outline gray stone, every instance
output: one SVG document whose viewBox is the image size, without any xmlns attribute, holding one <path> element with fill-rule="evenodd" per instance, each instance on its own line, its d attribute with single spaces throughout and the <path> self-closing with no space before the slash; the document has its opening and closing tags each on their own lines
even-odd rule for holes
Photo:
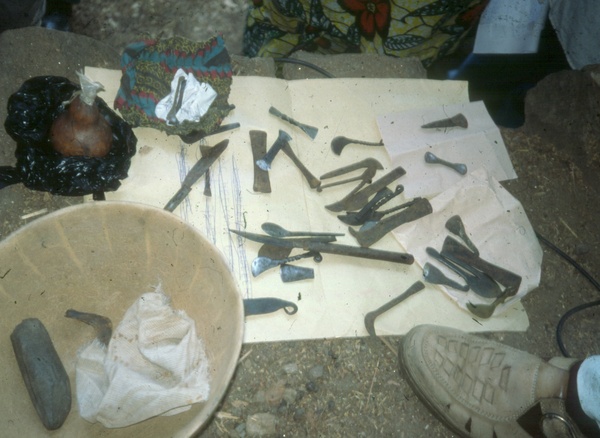
<svg viewBox="0 0 600 438">
<path fill-rule="evenodd" d="M 295 421 L 299 421 L 303 420 L 306 416 L 306 412 L 304 408 L 297 408 L 294 413 L 293 418 Z"/>
<path fill-rule="evenodd" d="M 311 63 L 325 70 L 337 78 L 426 78 L 426 71 L 418 58 L 396 58 L 383 55 L 369 54 L 353 54 L 325 55 L 303 52 L 298 52 L 290 56 L 292 60 Z M 312 68 L 293 63 L 283 63 L 283 79 L 301 79 L 322 78 L 327 77 Z"/>
<path fill-rule="evenodd" d="M 309 370 L 309 376 L 313 379 L 317 379 L 323 377 L 324 373 L 324 367 L 321 365 L 316 365 Z"/>
<path fill-rule="evenodd" d="M 254 401 L 258 403 L 265 403 L 266 401 L 266 391 L 261 389 L 256 392 L 254 396 Z"/>
<path fill-rule="evenodd" d="M 295 363 L 290 363 L 283 366 L 283 369 L 286 374 L 294 374 L 298 372 L 299 370 L 298 365 Z"/>
<path fill-rule="evenodd" d="M 243 76 L 253 76 L 276 77 L 275 61 L 271 58 L 250 58 L 238 55 L 231 55 L 231 62 L 234 75 Z"/>
<path fill-rule="evenodd" d="M 274 435 L 277 429 L 277 419 L 275 415 L 268 413 L 258 413 L 252 415 L 248 417 L 246 424 L 246 432 L 247 436 L 252 437 L 258 437 Z"/>
<path fill-rule="evenodd" d="M 297 396 L 298 394 L 297 390 L 296 390 L 292 388 L 285 388 L 283 395 L 283 399 L 287 404 L 291 404 L 296 401 Z"/>
</svg>

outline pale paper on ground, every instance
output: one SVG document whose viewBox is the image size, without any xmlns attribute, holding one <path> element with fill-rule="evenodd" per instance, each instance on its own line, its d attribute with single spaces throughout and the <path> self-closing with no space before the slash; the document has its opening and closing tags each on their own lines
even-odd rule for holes
<svg viewBox="0 0 600 438">
<path fill-rule="evenodd" d="M 431 247 L 441 251 L 444 240 L 448 235 L 460 240 L 445 228 L 446 220 L 455 215 L 460 215 L 469 237 L 479 249 L 481 258 L 521 276 L 522 280 L 517 294 L 495 309 L 496 316 L 510 309 L 514 303 L 539 285 L 543 253 L 533 229 L 521 204 L 482 168 L 467 175 L 457 183 L 431 199 L 434 212 L 422 219 L 418 227 L 413 224 L 406 224 L 393 231 L 395 235 L 403 246 L 415 256 L 415 261 L 422 267 L 427 261 L 438 267 L 449 277 L 461 283 L 465 281 L 426 254 L 426 248 Z M 439 286 L 464 309 L 469 301 L 474 304 L 487 304 L 494 300 L 482 298 L 470 291 L 466 293 L 443 286 Z M 423 229 L 430 230 L 426 234 Z"/>
<path fill-rule="evenodd" d="M 211 168 L 212 197 L 203 196 L 204 180 L 200 179 L 189 196 L 174 212 L 197 228 L 224 253 L 245 298 L 272 296 L 296 302 L 299 308 L 298 313 L 290 316 L 282 312 L 246 318 L 245 342 L 253 342 L 361 336 L 367 335 L 363 322 L 364 315 L 400 294 L 421 277 L 422 272 L 418 264 L 406 265 L 325 254 L 320 265 L 307 258 L 297 264 L 316 268 L 314 280 L 282 284 L 277 268 L 252 278 L 250 265 L 261 245 L 230 235 L 229 228 L 261 233 L 260 225 L 267 220 L 291 230 L 346 232 L 338 243 L 358 245 L 348 233 L 346 226 L 323 207 L 344 197 L 355 186 L 348 184 L 318 192 L 311 189 L 288 157 L 281 153 L 275 158 L 270 174 L 272 194 L 253 193 L 253 164 L 248 131 L 255 129 L 267 131 L 267 147 L 274 142 L 281 128 L 292 136 L 291 147 L 315 176 L 369 157 L 377 158 L 386 168 L 377 174 L 377 178 L 393 168 L 385 148 L 348 145 L 340 157 L 333 154 L 329 147 L 331 139 L 338 135 L 370 141 L 381 140 L 376 118 L 381 115 L 415 108 L 468 102 L 467 83 L 392 79 L 351 79 L 291 81 L 257 77 L 234 77 L 229 101 L 236 107 L 223 123 L 239 122 L 242 128 L 206 138 L 205 144 L 212 146 L 226 138 L 230 139 L 228 148 Z M 162 208 L 176 191 L 189 168 L 200 158 L 198 144 L 186 145 L 178 138 L 150 128 L 137 128 L 138 152 L 133 158 L 129 174 L 118 191 L 106 193 L 107 199 L 141 202 Z M 426 289 L 378 319 L 375 326 L 378 334 L 403 334 L 416 324 L 427 323 L 446 325 L 469 331 L 526 330 L 529 321 L 521 303 L 515 303 L 503 316 L 477 322 L 442 292 L 428 285 Z M 109 103 L 116 94 L 121 76 L 120 71 L 86 68 L 86 74 L 105 85 L 107 90 L 102 97 Z M 267 113 L 271 105 L 302 122 L 320 128 L 316 139 L 312 140 L 300 130 Z M 405 252 L 391 233 L 372 247 Z"/>
<path fill-rule="evenodd" d="M 509 270 L 523 277 L 518 293 L 496 308 L 495 315 L 501 314 L 516 301 L 538 286 L 541 274 L 542 252 L 534 232 L 520 203 L 497 182 L 517 177 L 499 130 L 489 115 L 482 101 L 413 109 L 378 117 L 378 124 L 393 165 L 402 165 L 406 170 L 405 195 L 409 197 L 423 196 L 431 199 L 434 213 L 415 223 L 406 224 L 394 230 L 395 235 L 406 250 L 414 255 L 420 267 L 427 262 L 439 265 L 424 252 L 427 246 L 440 250 L 448 233 L 444 224 L 452 215 L 459 215 L 466 225 L 466 229 L 485 260 Z M 442 286 L 444 290 L 464 309 L 469 301 L 474 304 L 486 304 L 493 300 L 481 298 L 472 292 L 466 293 Z M 453 116 L 462 113 L 468 121 L 468 128 L 459 127 L 426 129 L 421 125 Z M 466 164 L 468 172 L 465 176 L 447 166 L 425 162 L 424 156 L 428 151 L 449 162 Z M 445 274 L 451 277 L 455 276 L 448 268 L 441 267 Z"/>
<path fill-rule="evenodd" d="M 401 112 L 386 114 L 377 119 L 382 136 L 393 165 L 401 165 L 406 169 L 408 178 L 403 182 L 406 197 L 433 197 L 461 180 L 463 176 L 449 167 L 438 164 L 426 163 L 424 157 L 427 151 L 448 162 L 466 164 L 468 173 L 483 167 L 494 178 L 499 181 L 513 179 L 517 177 L 499 130 L 488 113 L 483 102 L 477 102 L 417 108 Z M 420 128 L 424 124 L 454 116 L 461 112 L 469 122 L 466 129 L 460 127 L 428 129 Z"/>
</svg>

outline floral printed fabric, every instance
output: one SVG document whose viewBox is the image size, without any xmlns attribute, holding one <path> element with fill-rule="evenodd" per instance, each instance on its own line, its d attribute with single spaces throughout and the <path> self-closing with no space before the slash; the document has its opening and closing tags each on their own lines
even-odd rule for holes
<svg viewBox="0 0 600 438">
<path fill-rule="evenodd" d="M 327 53 L 377 53 L 399 57 L 416 56 L 427 66 L 440 57 L 451 53 L 457 46 L 460 40 L 475 24 L 489 0 L 254 0 L 249 11 L 244 39 L 244 51 L 247 56 L 283 57 L 299 50 Z"/>
</svg>

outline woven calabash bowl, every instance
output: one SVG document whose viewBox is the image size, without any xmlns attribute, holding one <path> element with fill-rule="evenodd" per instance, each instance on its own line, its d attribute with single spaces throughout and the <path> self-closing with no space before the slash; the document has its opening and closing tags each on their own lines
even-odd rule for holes
<svg viewBox="0 0 600 438">
<path fill-rule="evenodd" d="M 70 378 L 73 402 L 69 417 L 57 433 L 62 437 L 154 437 L 193 436 L 203 428 L 222 398 L 233 375 L 240 352 L 243 334 L 243 303 L 234 279 L 220 252 L 195 229 L 174 215 L 163 210 L 138 204 L 106 201 L 79 205 L 60 210 L 27 225 L 0 242 L 0 297 L 2 309 L 0 347 L 0 372 L 2 376 L 2 396 L 0 400 L 0 415 L 4 436 L 40 436 L 49 435 L 38 418 L 21 377 L 9 337 L 15 326 L 25 318 L 36 317 L 45 325 Z M 159 416 L 126 428 L 108 429 L 97 423 L 90 423 L 79 417 L 75 392 L 75 363 L 78 349 L 94 338 L 93 328 L 63 316 L 68 308 L 100 314 L 111 318 L 115 327 L 121 320 L 125 312 L 142 293 L 150 291 L 159 283 L 172 300 L 172 308 L 184 310 L 195 321 L 198 335 L 204 341 L 211 377 L 208 401 L 193 405 L 189 411 L 172 416 Z"/>
</svg>

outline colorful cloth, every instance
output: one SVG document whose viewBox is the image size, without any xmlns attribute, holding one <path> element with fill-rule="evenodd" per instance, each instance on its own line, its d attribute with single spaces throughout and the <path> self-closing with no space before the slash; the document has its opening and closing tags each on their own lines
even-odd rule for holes
<svg viewBox="0 0 600 438">
<path fill-rule="evenodd" d="M 476 23 L 489 0 L 254 0 L 249 11 L 244 39 L 244 51 L 247 56 L 285 57 L 298 50 L 319 52 L 328 54 L 339 53 L 375 53 L 401 57 L 416 56 L 427 67 L 437 59 L 452 52 L 461 40 Z"/>
<path fill-rule="evenodd" d="M 218 36 L 204 42 L 195 42 L 179 37 L 163 40 L 149 40 L 133 43 L 126 47 L 122 56 L 121 63 L 123 74 L 120 88 L 114 103 L 115 108 L 119 110 L 124 120 L 133 126 L 142 126 L 153 127 L 164 131 L 171 135 L 190 136 L 196 137 L 209 134 L 219 127 L 222 120 L 233 108 L 228 102 L 232 78 L 232 70 L 229 56 L 222 37 Z M 206 114 L 199 121 L 185 121 L 175 126 L 168 126 L 164 120 L 158 118 L 155 113 L 156 104 L 171 91 L 171 82 L 179 67 L 187 73 L 192 73 L 198 81 L 208 83 L 218 94 Z"/>
</svg>

